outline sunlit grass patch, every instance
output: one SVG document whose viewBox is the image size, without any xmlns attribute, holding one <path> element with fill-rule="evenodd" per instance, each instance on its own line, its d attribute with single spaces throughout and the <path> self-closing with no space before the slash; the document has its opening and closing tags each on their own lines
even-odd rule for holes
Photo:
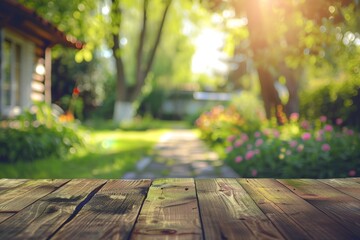
<svg viewBox="0 0 360 240">
<path fill-rule="evenodd" d="M 125 172 L 133 170 L 137 161 L 144 156 L 151 153 L 153 147 L 157 142 L 161 135 L 168 130 L 162 129 L 158 130 L 150 130 L 138 132 L 130 131 L 84 131 L 86 146 L 77 153 L 69 155 L 63 159 L 52 157 L 47 158 L 30 162 L 22 161 L 11 164 L 7 163 L 0 163 L 0 177 L 13 178 L 120 178 Z"/>
</svg>

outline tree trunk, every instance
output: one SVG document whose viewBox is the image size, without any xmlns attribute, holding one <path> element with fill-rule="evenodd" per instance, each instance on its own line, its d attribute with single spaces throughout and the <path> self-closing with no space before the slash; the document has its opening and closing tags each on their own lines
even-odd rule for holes
<svg viewBox="0 0 360 240">
<path fill-rule="evenodd" d="M 274 80 L 269 70 L 270 63 L 265 59 L 267 50 L 270 46 L 267 38 L 268 34 L 267 31 L 269 31 L 265 27 L 263 16 L 260 6 L 259 0 L 252 0 L 250 1 L 246 1 L 246 12 L 248 20 L 248 28 L 250 36 L 250 44 L 253 54 L 253 58 L 256 65 L 257 70 L 261 88 L 261 95 L 263 99 L 266 116 L 269 120 L 275 113 L 275 116 L 280 124 L 281 122 L 281 114 L 282 104 L 280 100 L 279 96 L 274 84 Z"/>
<path fill-rule="evenodd" d="M 279 111 L 278 106 L 281 106 L 282 104 L 277 91 L 275 87 L 273 78 L 271 74 L 267 68 L 258 65 L 257 69 L 261 90 L 261 94 L 264 104 L 264 105 L 266 116 L 269 120 L 275 113 L 279 123 L 280 122 L 281 122 L 279 118 L 281 113 L 277 112 Z"/>
<path fill-rule="evenodd" d="M 130 121 L 132 120 L 135 114 L 133 104 L 133 102 L 129 102 L 116 100 L 114 110 L 114 115 L 113 119 L 115 122 L 119 122 Z"/>
<path fill-rule="evenodd" d="M 286 115 L 289 116 L 293 113 L 299 113 L 299 95 L 298 97 L 299 84 L 301 80 L 303 72 L 303 68 L 300 67 L 296 69 L 289 69 L 288 67 L 284 66 L 281 71 L 284 76 L 285 76 L 286 80 L 286 86 L 288 90 L 289 94 L 289 98 L 285 108 Z"/>
<path fill-rule="evenodd" d="M 131 112 L 133 115 L 133 111 L 128 110 L 130 105 L 132 108 L 132 104 L 127 101 L 128 95 L 128 87 L 126 81 L 125 69 L 121 54 L 120 39 L 120 30 L 122 19 L 122 11 L 119 4 L 119 1 L 115 0 L 112 0 L 112 11 L 111 15 L 112 19 L 112 25 L 116 31 L 112 32 L 112 37 L 113 43 L 112 50 L 115 61 L 116 77 L 116 96 L 115 103 L 114 107 L 113 120 L 117 122 L 125 120 L 132 119 Z"/>
<path fill-rule="evenodd" d="M 164 9 L 156 36 L 153 45 L 150 49 L 150 52 L 146 62 L 144 55 L 144 45 L 147 41 L 146 36 L 146 30 L 148 22 L 147 14 L 148 10 L 149 0 L 144 0 L 143 5 L 143 16 L 141 29 L 138 41 L 138 47 L 136 52 L 135 81 L 135 85 L 133 86 L 128 84 L 126 80 L 124 61 L 123 61 L 121 53 L 121 47 L 119 42 L 120 38 L 121 16 L 122 12 L 118 0 L 112 0 L 112 21 L 113 29 L 119 29 L 115 32 L 112 32 L 113 44 L 112 50 L 116 65 L 116 76 L 117 80 L 116 93 L 116 100 L 114 110 L 113 120 L 118 122 L 119 121 L 130 120 L 134 117 L 135 111 L 133 108 L 133 102 L 137 99 L 140 94 L 146 78 L 152 66 L 157 49 L 159 45 L 166 17 L 172 0 L 167 0 Z"/>
<path fill-rule="evenodd" d="M 143 24 L 139 39 L 139 45 L 137 55 L 137 61 L 136 84 L 134 90 L 131 95 L 131 97 L 134 101 L 138 97 L 144 84 L 146 78 L 153 64 L 156 52 L 160 43 L 161 38 L 164 26 L 166 19 L 172 0 L 167 0 L 165 4 L 166 4 L 163 11 L 159 27 L 156 33 L 156 37 L 152 47 L 149 54 L 148 60 L 143 68 L 143 56 L 142 52 L 143 50 L 143 46 L 146 41 L 145 40 L 146 36 L 145 36 L 147 20 L 147 13 L 148 1 L 144 0 L 143 19 Z"/>
</svg>

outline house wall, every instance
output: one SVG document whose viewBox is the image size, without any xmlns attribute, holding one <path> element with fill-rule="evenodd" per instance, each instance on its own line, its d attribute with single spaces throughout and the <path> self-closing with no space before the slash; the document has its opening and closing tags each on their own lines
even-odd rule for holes
<svg viewBox="0 0 360 240">
<path fill-rule="evenodd" d="M 3 67 L 2 62 L 2 55 L 3 55 L 2 51 L 3 47 L 2 48 L 3 38 L 3 28 L 0 27 L 0 116 L 1 118 L 2 108 L 2 95 L 1 91 L 2 81 L 2 73 L 3 71 L 2 72 Z"/>
<path fill-rule="evenodd" d="M 20 59 L 19 63 L 20 67 L 19 86 L 14 83 L 13 82 L 11 87 L 13 91 L 12 94 L 16 92 L 15 88 L 19 88 L 20 97 L 18 103 L 14 100 L 16 96 L 12 96 L 12 100 L 10 106 L 5 106 L 4 101 L 0 102 L 1 105 L 0 112 L 2 116 L 10 117 L 19 114 L 23 109 L 28 108 L 32 105 L 31 92 L 32 94 L 32 87 L 33 75 L 35 67 L 34 60 L 35 44 L 10 31 L 6 29 L 2 29 L 1 40 L 2 57 L 1 66 L 1 75 L 0 94 L 0 98 L 3 99 L 2 94 L 3 94 L 4 70 L 3 48 L 3 44 L 5 39 L 9 39 L 13 43 L 20 46 Z M 11 65 L 14 64 L 15 58 L 14 56 L 11 56 Z M 12 65 L 12 71 L 15 72 L 14 66 Z"/>
</svg>

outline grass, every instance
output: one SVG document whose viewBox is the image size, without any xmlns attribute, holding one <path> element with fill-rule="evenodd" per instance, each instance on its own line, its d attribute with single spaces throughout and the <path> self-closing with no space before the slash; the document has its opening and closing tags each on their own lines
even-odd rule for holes
<svg viewBox="0 0 360 240">
<path fill-rule="evenodd" d="M 187 128 L 192 127 L 187 123 L 183 121 L 168 121 L 155 119 L 148 117 L 143 118 L 136 118 L 130 122 L 125 122 L 121 124 L 115 123 L 110 120 L 96 119 L 90 120 L 84 123 L 87 128 L 95 130 L 116 130 L 120 129 L 126 131 L 143 131 L 151 129 L 166 129 Z"/>
<path fill-rule="evenodd" d="M 11 164 L 5 163 L 0 163 L 0 178 L 28 178 L 32 179 L 49 178 L 120 178 L 126 172 L 133 170 L 137 161 L 146 155 L 150 154 L 159 137 L 167 131 L 166 129 L 157 129 L 142 131 L 102 130 L 96 130 L 92 129 L 85 132 L 85 137 L 86 147 L 75 154 L 70 154 L 63 159 L 51 157 L 30 162 L 19 162 Z"/>
</svg>

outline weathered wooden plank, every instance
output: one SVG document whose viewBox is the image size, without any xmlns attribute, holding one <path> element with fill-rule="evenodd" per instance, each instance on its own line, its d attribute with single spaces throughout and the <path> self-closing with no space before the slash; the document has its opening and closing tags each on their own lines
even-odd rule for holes
<svg viewBox="0 0 360 240">
<path fill-rule="evenodd" d="M 54 191 L 58 188 L 70 180 L 55 180 L 43 179 L 41 180 L 31 180 L 24 183 L 18 186 L 19 187 L 12 188 L 4 192 L 0 196 L 0 212 L 17 212 L 31 204 L 41 198 Z"/>
<path fill-rule="evenodd" d="M 346 178 L 346 179 L 360 184 L 360 177 L 356 177 L 358 178 Z"/>
<path fill-rule="evenodd" d="M 71 181 L 54 192 L 34 203 L 0 224 L 0 239 L 47 239 L 70 218 L 73 216 L 74 212 L 78 211 L 82 207 L 81 203 L 89 198 L 88 196 L 92 196 L 91 192 L 101 187 L 106 181 L 104 180 L 73 180 Z"/>
<path fill-rule="evenodd" d="M 202 239 L 202 234 L 196 195 L 194 180 L 192 179 L 156 179 L 153 183 L 149 190 L 148 195 L 144 203 L 131 237 L 131 239 L 198 239 Z"/>
<path fill-rule="evenodd" d="M 320 181 L 331 186 L 336 189 L 357 199 L 360 200 L 360 184 L 355 181 L 353 180 L 355 179 L 321 179 L 323 180 L 318 180 Z"/>
<path fill-rule="evenodd" d="M 26 182 L 27 181 L 29 180 L 27 179 L 13 179 L 1 178 L 0 181 L 0 189 L 9 188 L 17 187 L 18 186 Z"/>
<path fill-rule="evenodd" d="M 84 207 L 79 213 L 79 214 L 56 233 L 52 239 L 128 239 L 131 231 L 132 230 L 141 207 L 151 183 L 151 180 L 113 180 L 106 183 L 101 189 Z"/>
<path fill-rule="evenodd" d="M 316 208 L 292 192 L 287 188 L 275 180 L 267 179 L 238 179 L 241 184 L 261 209 L 273 223 L 277 228 L 286 238 L 293 239 L 353 239 L 355 236 Z"/>
<path fill-rule="evenodd" d="M 14 188 L 19 186 L 29 180 L 25 179 L 7 179 L 3 178 L 1 179 L 0 180 L 0 195 L 5 193 L 7 191 Z"/>
<path fill-rule="evenodd" d="M 335 225 L 342 225 L 350 231 L 357 235 L 358 239 L 360 236 L 360 201 L 329 186 L 321 182 L 316 180 L 306 179 L 296 180 L 278 180 L 296 194 L 307 201 L 330 217 L 338 223 Z"/>
<path fill-rule="evenodd" d="M 247 193 L 237 181 L 236 179 L 196 179 L 196 186 L 203 229 L 205 239 L 239 239 L 240 235 L 242 239 L 284 239 L 279 232 L 271 222 L 259 208 Z"/>
<path fill-rule="evenodd" d="M 4 221 L 14 215 L 16 213 L 8 213 L 0 212 L 0 223 Z"/>
</svg>

